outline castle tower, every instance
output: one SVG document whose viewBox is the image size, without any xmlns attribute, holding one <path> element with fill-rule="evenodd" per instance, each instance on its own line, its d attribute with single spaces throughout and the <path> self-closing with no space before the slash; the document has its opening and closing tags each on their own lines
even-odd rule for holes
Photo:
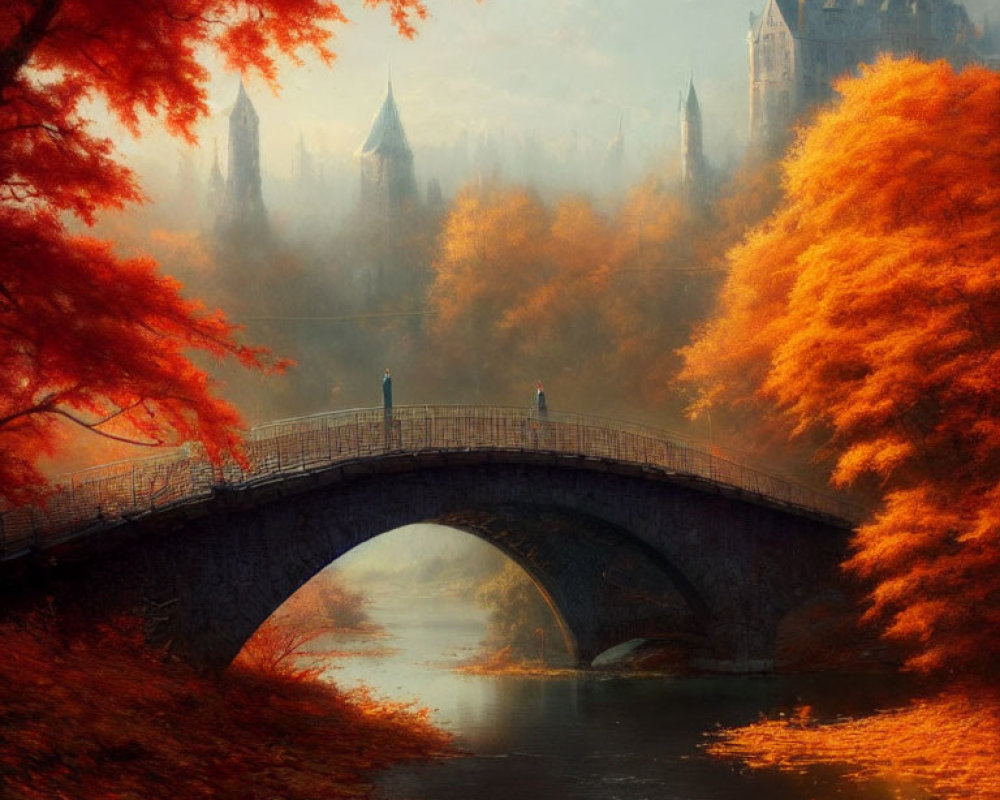
<svg viewBox="0 0 1000 800">
<path fill-rule="evenodd" d="M 686 99 L 682 97 L 681 112 L 681 155 L 682 159 L 681 170 L 682 184 L 686 196 L 690 199 L 700 200 L 704 198 L 707 181 L 707 167 L 703 150 L 703 137 L 702 116 L 692 77 L 690 81 Z"/>
<path fill-rule="evenodd" d="M 752 15 L 748 41 L 750 53 L 749 66 L 750 92 L 750 140 L 755 143 L 773 143 L 781 140 L 794 122 L 800 89 L 795 70 L 797 50 L 795 41 L 806 24 L 806 8 L 803 0 L 768 0 L 760 17 Z"/>
<path fill-rule="evenodd" d="M 749 34 L 750 134 L 752 143 L 768 147 L 782 144 L 793 124 L 814 107 L 832 99 L 834 81 L 844 74 L 857 73 L 861 64 L 872 63 L 882 54 L 913 55 L 925 60 L 946 59 L 956 68 L 983 59 L 971 39 L 973 27 L 964 7 L 954 0 L 765 0 L 762 14 L 752 15 Z"/>
<path fill-rule="evenodd" d="M 207 203 L 209 211 L 217 218 L 221 211 L 225 197 L 225 180 L 222 174 L 219 162 L 217 140 L 213 140 L 213 161 L 208 180 L 208 184 Z"/>
<path fill-rule="evenodd" d="M 235 105 L 229 116 L 229 141 L 228 164 L 224 198 L 217 225 L 226 229 L 258 233 L 266 229 L 267 220 L 261 192 L 261 177 L 259 153 L 259 119 L 241 80 Z"/>
<path fill-rule="evenodd" d="M 417 202 L 417 191 L 412 154 L 395 102 L 390 78 L 387 85 L 387 91 L 381 107 L 373 122 L 370 132 L 358 152 L 361 170 L 360 202 L 363 215 L 370 221 L 394 220 Z"/>
</svg>

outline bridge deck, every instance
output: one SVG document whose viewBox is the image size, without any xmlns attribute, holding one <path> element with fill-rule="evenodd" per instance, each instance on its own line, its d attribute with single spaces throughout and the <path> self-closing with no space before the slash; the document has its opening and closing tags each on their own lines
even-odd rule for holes
<svg viewBox="0 0 1000 800">
<path fill-rule="evenodd" d="M 246 440 L 246 464 L 211 465 L 202 455 L 179 452 L 155 458 L 117 463 L 68 475 L 43 507 L 12 509 L 0 513 L 0 559 L 12 559 L 119 523 L 211 497 L 218 489 L 240 489 L 392 454 L 439 452 L 522 452 L 561 455 L 638 466 L 701 481 L 801 513 L 851 523 L 864 516 L 860 508 L 787 479 L 746 467 L 725 451 L 646 426 L 566 413 L 539 414 L 525 409 L 473 406 L 397 406 L 388 417 L 381 408 L 334 412 L 267 424 L 251 429 Z"/>
</svg>

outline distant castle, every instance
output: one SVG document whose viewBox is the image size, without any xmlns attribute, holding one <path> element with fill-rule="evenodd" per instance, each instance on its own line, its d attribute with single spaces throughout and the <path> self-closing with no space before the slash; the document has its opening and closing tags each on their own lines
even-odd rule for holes
<svg viewBox="0 0 1000 800">
<path fill-rule="evenodd" d="M 267 215 L 262 196 L 258 116 L 241 80 L 235 105 L 229 115 L 228 168 L 224 179 L 216 150 L 209 178 L 209 205 L 215 211 L 216 231 L 258 235 L 267 231 Z M 412 153 L 396 106 L 390 80 L 383 102 L 367 136 L 357 153 L 360 163 L 360 210 L 364 219 L 376 224 L 395 219 L 417 205 L 418 194 Z M 300 136 L 296 156 L 296 174 L 303 182 L 314 173 L 311 158 Z M 431 180 L 429 187 L 430 203 L 441 203 L 440 185 Z"/>
<path fill-rule="evenodd" d="M 856 72 L 859 64 L 874 62 L 880 54 L 911 55 L 927 61 L 944 58 L 957 67 L 982 59 L 976 48 L 976 32 L 963 6 L 953 0 L 767 0 L 762 15 L 751 15 L 749 36 L 750 138 L 753 143 L 780 142 L 797 119 L 810 108 L 833 97 L 832 82 L 843 75 Z"/>
<path fill-rule="evenodd" d="M 832 82 L 885 54 L 915 56 L 923 60 L 946 59 L 958 68 L 972 62 L 1000 62 L 983 56 L 992 45 L 988 31 L 976 32 L 963 6 L 954 0 L 766 0 L 761 15 L 751 14 L 749 35 L 749 132 L 752 145 L 782 145 L 795 122 L 813 107 L 833 98 Z M 384 223 L 397 220 L 420 204 L 412 152 L 395 102 L 391 78 L 367 136 L 356 153 L 360 166 L 359 220 L 371 230 L 392 231 Z M 267 231 L 267 216 L 261 192 L 258 117 L 241 81 L 229 122 L 228 171 L 223 179 L 216 152 L 209 183 L 217 230 L 259 233 Z M 681 189 L 692 206 L 700 205 L 710 192 L 711 170 L 704 152 L 702 114 L 693 79 L 680 99 Z M 621 189 L 625 148 L 623 121 L 619 119 L 617 135 L 609 143 L 604 160 L 605 184 Z M 300 138 L 295 169 L 304 184 L 315 168 Z M 439 183 L 428 182 L 428 208 L 440 207 L 443 202 Z"/>
<path fill-rule="evenodd" d="M 690 81 L 686 98 L 682 96 L 681 101 L 681 183 L 683 192 L 688 201 L 696 205 L 701 203 L 707 194 L 709 178 L 707 162 L 704 155 L 703 144 L 702 116 L 692 76 Z"/>
<path fill-rule="evenodd" d="M 220 185 L 221 177 L 216 153 L 210 180 L 210 189 L 216 197 L 221 196 L 217 201 L 216 228 L 221 231 L 260 235 L 267 229 L 267 216 L 262 197 L 259 149 L 259 119 L 241 80 L 235 104 L 229 116 L 229 128 L 228 167 L 224 185 Z"/>
<path fill-rule="evenodd" d="M 414 171 L 413 156 L 395 103 L 390 78 L 382 105 L 372 124 L 370 131 L 358 152 L 361 166 L 360 202 L 362 214 L 371 221 L 381 221 L 395 218 L 416 204 L 418 194 Z"/>
</svg>

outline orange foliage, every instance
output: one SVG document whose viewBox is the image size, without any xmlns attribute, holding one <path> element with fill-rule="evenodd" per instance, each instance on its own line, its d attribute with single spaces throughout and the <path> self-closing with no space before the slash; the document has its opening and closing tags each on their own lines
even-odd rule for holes
<svg viewBox="0 0 1000 800">
<path fill-rule="evenodd" d="M 354 591 L 344 584 L 338 574 L 330 570 L 323 570 L 301 587 L 281 605 L 275 615 L 288 626 L 306 630 L 312 629 L 327 632 L 349 633 L 353 634 L 378 632 L 381 628 L 369 618 L 365 607 L 368 599 L 360 592 Z"/>
<path fill-rule="evenodd" d="M 468 376 L 477 397 L 525 402 L 536 379 L 544 378 L 554 397 L 584 397 L 592 407 L 613 404 L 630 410 L 678 405 L 668 383 L 676 367 L 675 348 L 685 341 L 691 324 L 704 310 L 716 283 L 713 275 L 701 269 L 712 257 L 698 248 L 700 233 L 710 223 L 690 215 L 679 198 L 652 180 L 634 189 L 617 215 L 603 214 L 586 198 L 567 195 L 550 208 L 527 189 L 494 185 L 463 190 L 452 206 L 440 238 L 430 294 L 432 349 L 439 369 Z M 514 396 L 511 387 L 525 387 Z"/>
<path fill-rule="evenodd" d="M 542 678 L 565 677 L 577 675 L 578 670 L 565 667 L 551 667 L 539 659 L 527 659 L 514 655 L 511 645 L 496 651 L 486 652 L 467 663 L 455 668 L 455 672 L 469 675 L 508 676 Z"/>
<path fill-rule="evenodd" d="M 430 725 L 427 712 L 404 704 L 380 702 L 363 692 L 341 693 L 331 686 L 238 668 L 212 680 L 143 649 L 140 630 L 107 625 L 101 633 L 82 635 L 53 631 L 38 616 L 0 626 L 0 788 L 0 796 L 25 800 L 49 800 L 53 798 L 143 798 L 147 800 L 273 798 L 283 800 L 312 800 L 318 797 L 371 797 L 370 773 L 395 762 L 427 758 L 446 753 L 450 738 Z"/>
<path fill-rule="evenodd" d="M 244 645 L 233 664 L 236 669 L 247 669 L 297 680 L 310 680 L 322 673 L 324 667 L 321 663 L 334 655 L 329 650 L 318 651 L 308 646 L 324 634 L 351 633 L 377 634 L 383 632 L 381 627 L 371 621 L 364 609 L 365 599 L 363 594 L 349 590 L 334 573 L 324 570 L 294 593 L 261 625 Z M 345 654 L 338 650 L 337 655 L 375 654 L 374 649 Z"/>
<path fill-rule="evenodd" d="M 263 623 L 245 644 L 231 666 L 237 670 L 248 670 L 295 680 L 313 680 L 323 672 L 323 667 L 316 662 L 315 655 L 307 650 L 306 646 L 322 632 L 318 629 L 306 630 L 291 627 L 272 616 Z M 305 662 L 311 655 L 313 660 Z"/>
<path fill-rule="evenodd" d="M 1000 699 L 994 695 L 981 696 L 955 691 L 901 710 L 881 713 L 871 717 L 828 724 L 815 723 L 808 708 L 800 709 L 793 718 L 765 721 L 742 728 L 721 731 L 720 740 L 707 748 L 712 755 L 737 758 L 755 768 L 775 767 L 798 772 L 812 765 L 827 764 L 845 768 L 848 777 L 859 782 L 880 778 L 898 784 L 913 783 L 943 800 L 995 800 L 1000 797 Z"/>
<path fill-rule="evenodd" d="M 512 348 L 516 348 L 522 332 L 502 323 L 507 311 L 526 303 L 534 291 L 543 283 L 546 270 L 544 251 L 548 215 L 538 198 L 524 190 L 489 187 L 482 191 L 465 190 L 457 197 L 445 222 L 439 247 L 439 256 L 434 264 L 434 281 L 429 293 L 429 301 L 435 313 L 431 333 L 443 358 L 450 366 L 475 373 L 475 383 L 480 384 Z"/>
<path fill-rule="evenodd" d="M 1000 655 L 1000 596 L 995 588 L 1000 566 L 1000 400 L 996 390 L 1000 358 L 1000 74 L 974 67 L 957 74 L 946 64 L 883 60 L 858 79 L 840 82 L 841 103 L 820 114 L 785 161 L 785 199 L 775 214 L 729 254 L 731 268 L 717 316 L 687 352 L 684 376 L 702 386 L 701 404 L 773 402 L 796 433 L 820 432 L 837 459 L 834 480 L 843 486 L 871 474 L 879 479 L 886 503 L 876 518 L 859 530 L 850 569 L 877 582 L 870 615 L 889 619 L 889 633 L 916 646 L 911 665 L 924 669 L 964 669 L 988 673 Z"/>
<path fill-rule="evenodd" d="M 142 199 L 133 174 L 115 160 L 113 142 L 91 134 L 84 104 L 98 98 L 136 136 L 143 116 L 161 120 L 169 131 L 192 141 L 194 123 L 206 113 L 207 72 L 196 57 L 206 47 L 221 53 L 233 69 L 256 70 L 274 84 L 277 54 L 293 57 L 305 47 L 329 62 L 329 24 L 345 20 L 338 5 L 324 0 L 180 0 L 170 3 L 122 3 L 117 0 L 10 0 L 0 20 L 0 365 L 0 497 L 7 502 L 27 502 L 44 482 L 36 458 L 55 448 L 55 420 L 150 446 L 199 440 L 213 459 L 236 449 L 239 418 L 233 408 L 219 399 L 206 374 L 187 359 L 191 349 L 265 369 L 279 366 L 266 352 L 237 343 L 234 328 L 221 317 L 180 296 L 178 284 L 157 274 L 156 264 L 148 258 L 120 259 L 106 242 L 68 234 L 62 215 L 69 214 L 90 225 L 98 212 Z M 402 35 L 413 35 L 412 20 L 426 15 L 422 0 L 364 0 L 367 6 L 386 6 Z"/>
</svg>

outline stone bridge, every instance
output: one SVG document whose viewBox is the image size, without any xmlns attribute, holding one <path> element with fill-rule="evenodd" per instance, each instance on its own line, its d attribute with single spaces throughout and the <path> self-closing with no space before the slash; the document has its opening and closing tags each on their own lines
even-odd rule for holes
<svg viewBox="0 0 1000 800">
<path fill-rule="evenodd" d="M 791 482 L 741 465 L 732 454 L 651 428 L 599 418 L 494 407 L 422 406 L 329 413 L 257 427 L 248 434 L 244 460 L 213 466 L 195 452 L 111 465 L 69 476 L 44 508 L 9 510 L 0 515 L 0 574 L 6 594 L 22 599 L 57 594 L 81 605 L 141 612 L 151 640 L 212 669 L 226 666 L 261 622 L 310 577 L 350 549 L 384 532 L 411 523 L 434 522 L 469 532 L 494 544 L 527 570 L 557 613 L 576 661 L 583 666 L 615 644 L 640 637 L 679 643 L 701 666 L 726 670 L 760 670 L 772 666 L 778 629 L 783 618 L 828 589 L 844 554 L 848 532 L 861 516 L 859 509 Z"/>
</svg>

